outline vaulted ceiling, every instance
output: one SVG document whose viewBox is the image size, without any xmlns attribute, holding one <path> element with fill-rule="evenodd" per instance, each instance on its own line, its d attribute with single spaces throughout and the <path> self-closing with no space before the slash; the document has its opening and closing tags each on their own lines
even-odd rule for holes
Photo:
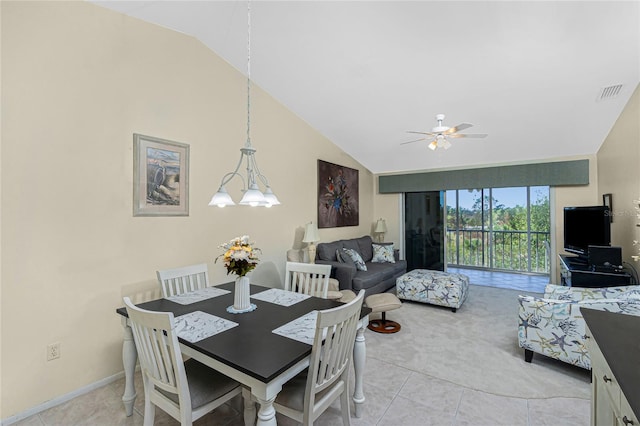
<svg viewBox="0 0 640 426">
<path fill-rule="evenodd" d="M 374 173 L 396 172 L 529 162 L 596 153 L 640 80 L 640 1 L 266 1 L 254 0 L 251 4 L 251 77 L 254 82 Z M 245 75 L 247 70 L 247 1 L 92 1 L 97 4 L 196 37 Z M 428 131 L 436 125 L 435 114 L 445 113 L 444 125 L 452 126 L 466 121 L 475 125 L 461 133 L 488 133 L 487 139 L 453 139 L 451 149 L 430 151 L 426 142 L 400 144 L 416 138 L 406 130 Z M 603 89 L 620 85 L 608 91 L 602 96 Z"/>
</svg>

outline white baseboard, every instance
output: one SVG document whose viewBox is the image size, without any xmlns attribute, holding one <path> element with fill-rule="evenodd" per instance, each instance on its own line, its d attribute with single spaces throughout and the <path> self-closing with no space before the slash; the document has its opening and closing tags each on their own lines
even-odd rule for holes
<svg viewBox="0 0 640 426">
<path fill-rule="evenodd" d="M 113 382 L 125 376 L 123 371 L 116 374 L 100 380 L 61 396 L 55 398 L 33 407 L 15 415 L 1 420 L 0 424 L 3 426 L 7 426 L 51 408 L 71 400 L 77 397 L 90 392 Z"/>
</svg>

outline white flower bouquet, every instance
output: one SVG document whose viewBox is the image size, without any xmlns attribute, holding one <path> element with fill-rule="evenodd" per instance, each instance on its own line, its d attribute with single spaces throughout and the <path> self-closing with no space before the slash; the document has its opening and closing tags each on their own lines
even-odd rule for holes
<svg viewBox="0 0 640 426">
<path fill-rule="evenodd" d="M 235 238 L 226 243 L 221 244 L 219 247 L 225 252 L 216 258 L 215 262 L 222 258 L 228 274 L 235 274 L 242 277 L 254 269 L 259 262 L 257 255 L 261 250 L 252 246 L 254 243 L 250 242 L 249 236 L 244 235 Z"/>
</svg>

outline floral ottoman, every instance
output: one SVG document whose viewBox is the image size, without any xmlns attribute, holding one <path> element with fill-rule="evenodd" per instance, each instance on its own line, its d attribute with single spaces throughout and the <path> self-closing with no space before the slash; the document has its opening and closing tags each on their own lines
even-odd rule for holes
<svg viewBox="0 0 640 426">
<path fill-rule="evenodd" d="M 467 296 L 469 284 L 469 279 L 466 275 L 454 273 L 448 273 L 440 271 L 415 269 L 397 278 L 396 282 L 397 296 L 401 299 L 421 302 L 449 307 L 455 312 L 463 303 Z"/>
</svg>

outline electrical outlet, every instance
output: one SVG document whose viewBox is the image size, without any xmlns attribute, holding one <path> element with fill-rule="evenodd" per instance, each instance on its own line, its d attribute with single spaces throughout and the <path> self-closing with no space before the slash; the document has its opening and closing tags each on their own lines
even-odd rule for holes
<svg viewBox="0 0 640 426">
<path fill-rule="evenodd" d="M 61 343 L 58 342 L 50 344 L 47 347 L 47 361 L 49 361 L 60 358 L 60 344 Z"/>
</svg>

